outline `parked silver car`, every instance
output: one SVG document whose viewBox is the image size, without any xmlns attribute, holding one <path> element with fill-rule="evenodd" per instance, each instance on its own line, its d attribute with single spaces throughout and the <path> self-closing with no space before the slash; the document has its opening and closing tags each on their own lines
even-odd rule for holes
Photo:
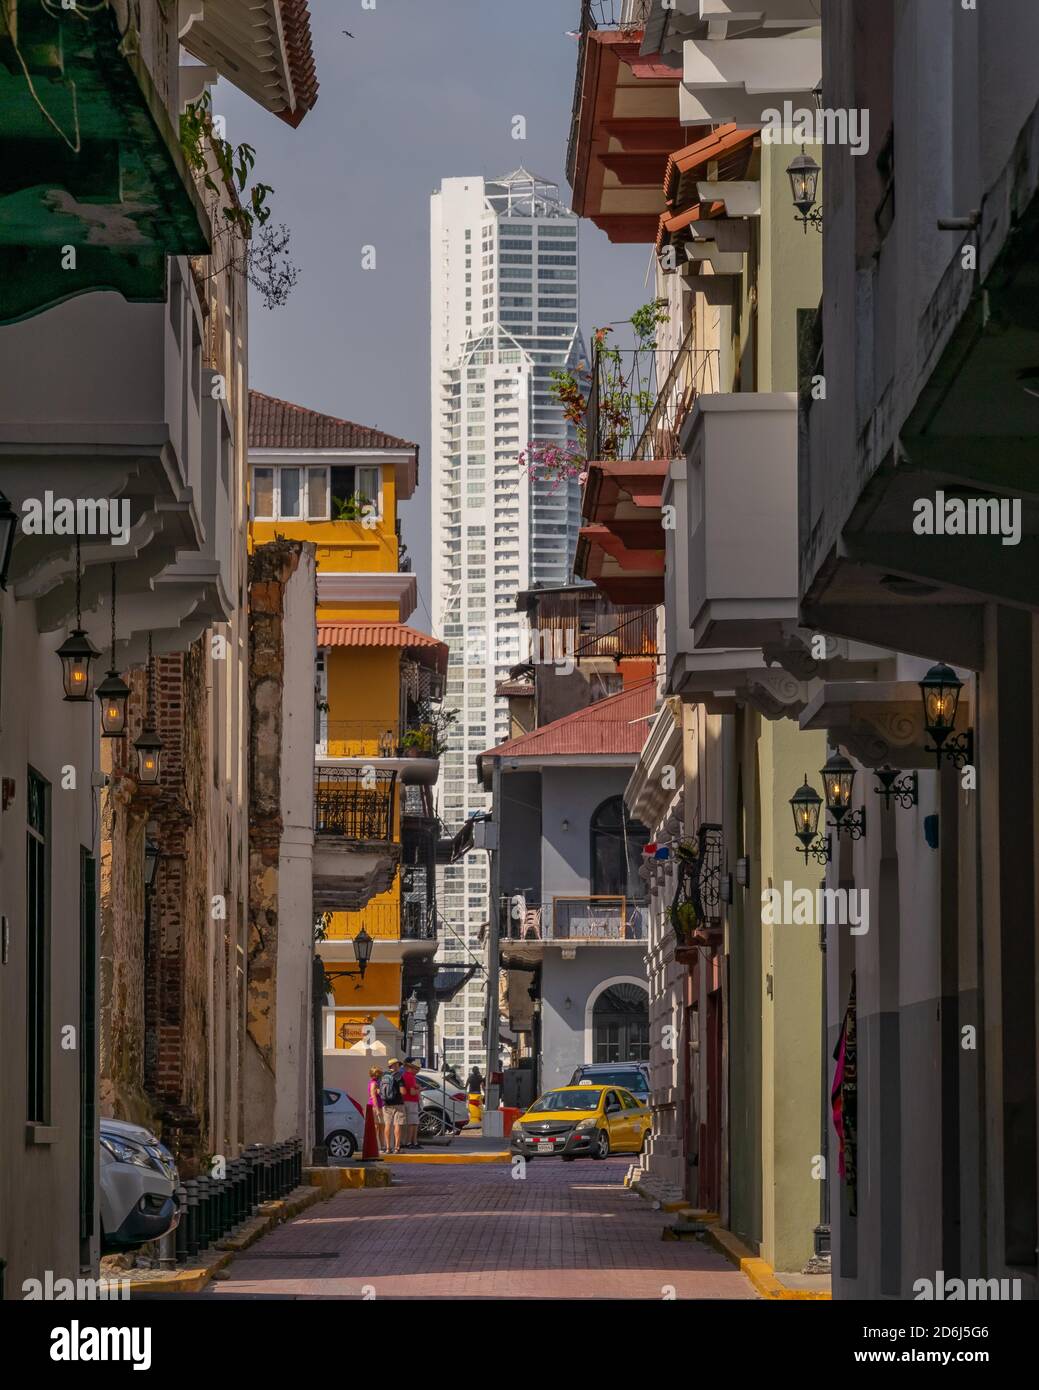
<svg viewBox="0 0 1039 1390">
<path fill-rule="evenodd" d="M 175 1228 L 181 1218 L 177 1195 L 179 1178 L 172 1154 L 147 1128 L 127 1122 L 104 1118 L 100 1122 L 100 1207 L 102 1252 L 108 1253 L 138 1249 L 147 1242 L 158 1239 Z"/>
<path fill-rule="evenodd" d="M 422 1069 L 416 1075 L 422 1092 L 420 1102 L 419 1132 L 421 1137 L 432 1138 L 459 1133 L 469 1122 L 468 1099 L 463 1089 L 448 1081 L 445 1090 L 443 1074 L 433 1069 Z"/>
</svg>

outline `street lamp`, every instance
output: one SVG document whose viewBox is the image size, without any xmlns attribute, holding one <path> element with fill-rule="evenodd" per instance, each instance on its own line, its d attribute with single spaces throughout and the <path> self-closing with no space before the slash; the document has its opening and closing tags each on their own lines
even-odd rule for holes
<svg viewBox="0 0 1039 1390">
<path fill-rule="evenodd" d="M 866 831 L 866 809 L 863 805 L 858 812 L 850 813 L 851 796 L 856 771 L 850 760 L 835 750 L 828 759 L 821 772 L 827 809 L 833 818 L 834 826 L 839 838 L 841 833 L 847 833 L 851 839 L 864 838 Z"/>
<path fill-rule="evenodd" d="M 802 144 L 801 153 L 792 160 L 786 171 L 790 180 L 793 202 L 798 214 L 796 220 L 800 220 L 805 234 L 810 224 L 818 231 L 822 231 L 822 211 L 815 206 L 817 196 L 818 182 L 821 167 L 811 156 L 806 154 Z"/>
<path fill-rule="evenodd" d="M 7 497 L 0 490 L 0 589 L 6 589 L 7 581 L 18 519 Z"/>
<path fill-rule="evenodd" d="M 122 736 L 126 732 L 127 720 L 127 711 L 130 689 L 115 668 L 116 616 L 116 572 L 114 562 L 111 567 L 111 644 L 110 669 L 96 691 L 101 707 L 101 727 L 102 737 L 113 738 Z"/>
<path fill-rule="evenodd" d="M 76 536 L 76 581 L 75 594 L 76 626 L 57 650 L 61 664 L 65 702 L 85 702 L 91 698 L 91 662 L 100 655 L 81 626 L 81 588 L 80 539 Z"/>
<path fill-rule="evenodd" d="M 829 863 L 831 856 L 830 835 L 816 837 L 822 800 L 816 791 L 809 785 L 806 773 L 803 784 L 790 799 L 797 838 L 801 841 L 802 848 L 798 851 L 804 855 L 806 866 L 810 855 L 821 863 Z"/>
<path fill-rule="evenodd" d="M 945 663 L 938 663 L 930 669 L 919 683 L 923 701 L 925 729 L 934 741 L 934 747 L 924 750 L 935 754 L 937 765 L 940 771 L 942 756 L 947 757 L 958 770 L 973 762 L 973 728 L 968 728 L 958 736 L 952 737 L 962 684 L 953 669 Z"/>
</svg>

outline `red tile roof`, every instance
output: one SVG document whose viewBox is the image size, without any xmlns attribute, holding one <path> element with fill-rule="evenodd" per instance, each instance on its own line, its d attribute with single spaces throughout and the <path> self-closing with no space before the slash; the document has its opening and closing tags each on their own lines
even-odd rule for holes
<svg viewBox="0 0 1039 1390">
<path fill-rule="evenodd" d="M 441 675 L 446 675 L 448 660 L 448 645 L 433 637 L 402 623 L 364 621 L 323 623 L 319 621 L 317 627 L 317 646 L 322 647 L 375 647 L 404 649 L 415 652 L 419 660 L 426 658 L 424 664 L 434 665 Z"/>
<path fill-rule="evenodd" d="M 703 171 L 709 162 L 721 159 L 725 155 L 745 150 L 753 146 L 754 139 L 760 135 L 756 129 L 741 128 L 731 122 L 717 127 L 707 135 L 676 151 L 669 157 L 665 172 L 663 187 L 665 197 L 670 204 L 676 195 L 678 181 L 684 176 Z"/>
<path fill-rule="evenodd" d="M 655 709 L 657 687 L 655 679 L 649 679 L 571 714 L 488 750 L 481 757 L 493 755 L 512 758 L 568 754 L 638 756 L 649 733 L 649 717 Z"/>
<path fill-rule="evenodd" d="M 308 0 L 280 0 L 281 18 L 296 106 L 276 114 L 295 129 L 316 103 L 319 84 L 317 80 L 313 51 Z"/>
<path fill-rule="evenodd" d="M 419 451 L 415 443 L 354 422 L 314 411 L 250 389 L 249 396 L 249 447 L 256 448 L 396 449 Z"/>
</svg>

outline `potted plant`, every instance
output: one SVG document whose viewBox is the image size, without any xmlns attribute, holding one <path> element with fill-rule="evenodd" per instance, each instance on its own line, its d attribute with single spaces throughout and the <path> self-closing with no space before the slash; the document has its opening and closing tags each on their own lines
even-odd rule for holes
<svg viewBox="0 0 1039 1390">
<path fill-rule="evenodd" d="M 332 497 L 332 519 L 338 521 L 360 521 L 364 519 L 365 509 L 374 506 L 370 499 L 359 493 L 356 493 L 347 498 Z"/>
<path fill-rule="evenodd" d="M 421 757 L 429 757 L 433 755 L 433 733 L 429 724 L 422 724 L 415 728 L 411 729 L 406 732 L 402 741 L 404 756 L 416 758 Z"/>
</svg>

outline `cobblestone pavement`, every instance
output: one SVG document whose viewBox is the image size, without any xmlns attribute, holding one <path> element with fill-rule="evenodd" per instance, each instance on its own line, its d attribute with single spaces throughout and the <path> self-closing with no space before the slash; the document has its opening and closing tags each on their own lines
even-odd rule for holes
<svg viewBox="0 0 1039 1390">
<path fill-rule="evenodd" d="M 648 1298 L 723 1299 L 756 1297 L 750 1283 L 726 1259 L 698 1241 L 663 1242 L 660 1234 L 670 1218 L 623 1187 L 627 1159 L 568 1163 L 532 1160 L 523 1179 L 514 1179 L 510 1165 L 419 1165 L 395 1169 L 393 1188 L 345 1192 L 276 1230 L 234 1260 L 227 1277 L 211 1285 L 201 1297 L 380 1298 Z"/>
</svg>

